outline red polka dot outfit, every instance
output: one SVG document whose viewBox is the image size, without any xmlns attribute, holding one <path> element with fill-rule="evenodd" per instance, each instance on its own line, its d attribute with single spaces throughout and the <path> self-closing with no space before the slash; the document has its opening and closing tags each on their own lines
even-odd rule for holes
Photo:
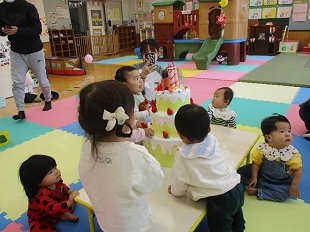
<svg viewBox="0 0 310 232">
<path fill-rule="evenodd" d="M 66 212 L 71 212 L 72 207 L 68 208 L 67 203 L 69 196 L 68 192 L 70 189 L 61 179 L 56 185 L 56 190 L 49 189 L 45 187 L 41 187 L 36 195 L 33 199 L 29 200 L 28 207 L 28 221 L 31 232 L 56 232 L 56 223 L 60 220 L 62 215 Z"/>
</svg>

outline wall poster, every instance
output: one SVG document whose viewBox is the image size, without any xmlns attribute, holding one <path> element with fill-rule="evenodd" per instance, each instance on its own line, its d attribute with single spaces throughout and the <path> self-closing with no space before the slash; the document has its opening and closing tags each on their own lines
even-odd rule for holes
<svg viewBox="0 0 310 232">
<path fill-rule="evenodd" d="M 249 9 L 249 19 L 261 19 L 262 15 L 262 8 L 252 8 L 254 9 Z"/>
<path fill-rule="evenodd" d="M 101 10 L 91 10 L 91 14 L 92 26 L 101 26 L 103 25 L 102 16 Z"/>
</svg>

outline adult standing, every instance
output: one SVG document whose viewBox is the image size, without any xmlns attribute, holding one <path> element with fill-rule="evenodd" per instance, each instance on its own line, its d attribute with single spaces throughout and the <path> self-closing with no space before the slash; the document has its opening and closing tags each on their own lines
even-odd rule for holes
<svg viewBox="0 0 310 232">
<path fill-rule="evenodd" d="M 0 26 L 1 30 L 0 32 L 1 36 L 8 36 L 8 38 L 11 43 L 11 53 L 10 51 L 11 65 L 12 91 L 18 112 L 18 114 L 13 116 L 13 120 L 25 119 L 26 117 L 24 110 L 24 102 L 25 94 L 24 90 L 26 77 L 26 74 L 30 68 L 38 79 L 40 86 L 45 98 L 45 104 L 43 110 L 44 111 L 50 110 L 52 108 L 51 101 L 51 88 L 46 74 L 45 61 L 43 49 L 43 44 L 40 38 L 40 34 L 42 30 L 42 27 L 37 9 L 33 4 L 29 3 L 25 0 L 4 0 L 0 5 Z"/>
</svg>

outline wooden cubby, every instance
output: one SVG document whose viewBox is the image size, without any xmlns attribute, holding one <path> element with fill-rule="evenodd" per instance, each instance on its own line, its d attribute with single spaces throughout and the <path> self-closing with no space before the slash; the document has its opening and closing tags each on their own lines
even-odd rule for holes
<svg viewBox="0 0 310 232">
<path fill-rule="evenodd" d="M 248 46 L 248 54 L 251 55 L 270 55 L 274 56 L 277 55 L 279 48 L 279 44 L 282 38 L 282 26 L 280 25 L 259 25 L 255 26 L 250 26 L 250 36 Z"/>
<path fill-rule="evenodd" d="M 49 30 L 49 36 L 52 55 L 52 56 L 65 57 L 76 57 L 77 55 L 77 51 L 75 42 L 74 37 L 74 30 L 72 29 L 63 29 L 61 30 Z"/>
<path fill-rule="evenodd" d="M 129 49 L 133 50 L 135 45 L 135 26 L 127 26 L 123 25 L 125 26 L 113 26 L 113 28 L 115 31 L 115 33 L 119 35 L 119 38 L 120 50 L 129 50 Z"/>
</svg>

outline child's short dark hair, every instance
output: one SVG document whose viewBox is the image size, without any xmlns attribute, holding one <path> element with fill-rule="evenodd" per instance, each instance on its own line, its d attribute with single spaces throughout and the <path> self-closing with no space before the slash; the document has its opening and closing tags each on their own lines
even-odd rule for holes
<svg viewBox="0 0 310 232">
<path fill-rule="evenodd" d="M 137 70 L 137 69 L 131 66 L 124 66 L 120 68 L 116 71 L 115 76 L 115 80 L 123 82 L 127 83 L 126 82 L 128 81 L 126 80 L 128 72 L 130 72 L 136 70 Z"/>
<path fill-rule="evenodd" d="M 37 194 L 39 189 L 39 185 L 44 177 L 45 177 L 50 170 L 57 166 L 56 161 L 51 157 L 46 155 L 42 155 L 38 154 L 39 155 L 33 155 L 27 159 L 27 160 L 22 163 L 19 169 L 19 177 L 22 184 L 24 188 L 24 190 L 29 200 L 33 198 Z"/>
<path fill-rule="evenodd" d="M 261 123 L 261 130 L 264 136 L 267 135 L 268 135 L 272 132 L 277 130 L 277 128 L 275 124 L 278 122 L 286 122 L 290 124 L 288 125 L 291 125 L 289 121 L 285 116 L 278 114 L 274 114 L 271 116 L 263 119 Z M 265 140 L 267 143 L 266 139 Z"/>
<path fill-rule="evenodd" d="M 162 72 L 162 78 L 167 78 L 168 76 L 168 68 L 165 68 Z"/>
<path fill-rule="evenodd" d="M 140 52 L 141 56 L 142 54 L 147 52 L 148 48 L 149 47 L 151 51 L 158 52 L 159 50 L 158 44 L 156 40 L 152 39 L 145 39 L 147 40 L 143 40 L 140 45 Z"/>
<path fill-rule="evenodd" d="M 193 142 L 200 142 L 204 139 L 205 139 L 208 134 L 208 133 L 210 126 L 210 119 L 206 109 L 198 105 L 194 104 L 188 104 L 181 107 L 180 108 L 177 112 L 175 118 L 175 126 L 177 131 L 188 139 Z"/>
<path fill-rule="evenodd" d="M 80 91 L 80 104 L 78 110 L 78 120 L 81 127 L 86 133 L 86 135 L 92 143 L 94 149 L 92 153 L 94 156 L 94 158 L 97 158 L 97 148 L 96 144 L 103 138 L 109 136 L 113 133 L 120 137 L 129 137 L 131 134 L 126 134 L 121 131 L 124 125 L 120 125 L 119 126 L 117 122 L 115 126 L 111 131 L 107 131 L 106 128 L 108 121 L 102 119 L 103 114 L 104 110 L 105 110 L 111 113 L 114 113 L 118 107 L 123 107 L 124 111 L 129 117 L 133 115 L 134 107 L 134 99 L 133 95 L 128 86 L 118 81 L 114 80 L 104 80 L 106 81 L 96 82 L 92 83 L 85 87 Z M 130 124 L 125 121 L 125 125 L 129 127 L 132 131 Z"/>
<path fill-rule="evenodd" d="M 216 90 L 225 90 L 224 95 L 224 100 L 228 100 L 229 101 L 228 105 L 230 104 L 233 98 L 234 94 L 232 89 L 228 87 L 222 87 Z"/>
</svg>

